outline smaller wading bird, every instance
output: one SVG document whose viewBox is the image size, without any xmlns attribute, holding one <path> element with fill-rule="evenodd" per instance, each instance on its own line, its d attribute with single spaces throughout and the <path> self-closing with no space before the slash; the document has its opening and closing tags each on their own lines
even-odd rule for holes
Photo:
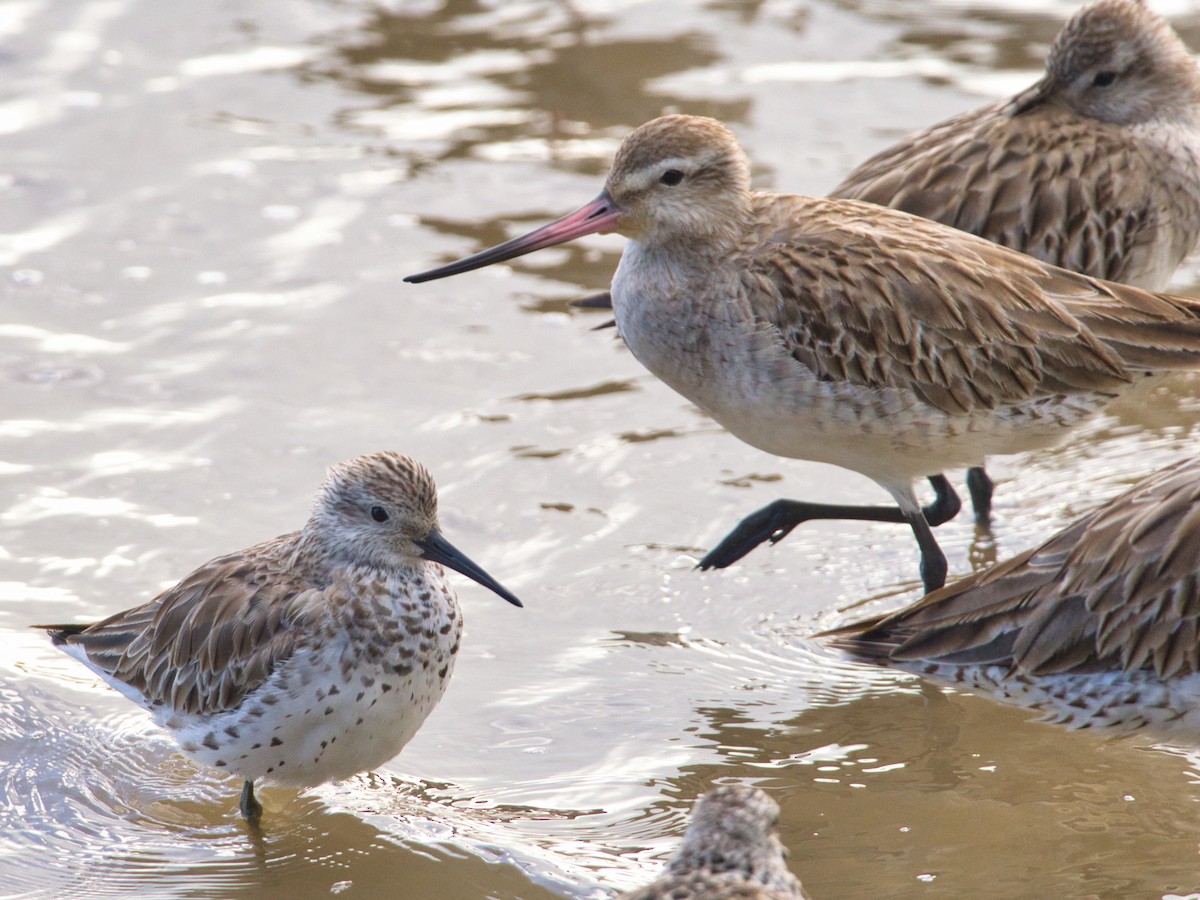
<svg viewBox="0 0 1200 900">
<path fill-rule="evenodd" d="M 54 644 L 89 667 L 120 692 L 150 711 L 190 758 L 245 779 L 239 809 L 253 823 L 263 811 L 252 790 L 256 779 L 299 788 L 345 778 L 388 762 L 410 740 L 445 692 L 460 644 L 463 617 L 442 565 L 467 576 L 518 607 L 521 602 L 446 540 L 439 531 L 435 485 L 429 472 L 412 458 L 381 451 L 334 466 L 315 499 L 312 514 L 302 530 L 212 560 L 149 602 L 90 625 L 44 625 Z"/>
<path fill-rule="evenodd" d="M 617 232 L 629 238 L 610 291 L 619 332 L 637 360 L 739 438 L 769 453 L 833 464 L 861 472 L 889 491 L 899 507 L 839 506 L 780 500 L 751 515 L 699 562 L 702 567 L 729 565 L 763 541 L 777 541 L 803 520 L 840 518 L 907 523 L 917 539 L 926 591 L 942 586 L 948 566 L 930 528 L 958 512 L 958 500 L 941 473 L 947 468 L 981 465 L 987 454 L 1021 452 L 1053 444 L 1148 374 L 1200 367 L 1200 302 L 1079 276 L 950 227 L 872 204 L 750 190 L 748 159 L 731 132 L 713 119 L 672 114 L 633 130 L 620 146 L 602 194 L 558 221 L 467 258 L 405 279 L 418 283 L 454 275 L 594 233 Z M 914 482 L 928 476 L 939 498 L 924 511 L 915 497 Z"/>
<path fill-rule="evenodd" d="M 778 837 L 779 806 L 760 789 L 742 785 L 726 785 L 715 788 L 699 800 L 681 846 L 668 863 L 664 875 L 648 886 L 623 895 L 619 900 L 807 900 L 800 881 L 788 870 L 785 850 Z"/>
<path fill-rule="evenodd" d="M 1166 21 L 1138 0 L 1099 0 L 1074 14 L 1055 39 L 1041 80 L 1022 92 L 914 133 L 855 168 L 829 195 L 888 206 L 949 225 L 1081 274 L 1161 291 L 1200 237 L 1200 66 Z M 981 466 L 968 470 L 967 482 L 979 521 L 987 521 L 993 484 Z"/>
<path fill-rule="evenodd" d="M 1154 474 L 1037 547 L 934 592 L 906 609 L 846 625 L 818 636 L 864 660 L 900 668 L 969 687 L 1014 704 L 1041 710 L 1048 720 L 1071 726 L 1128 730 L 1147 728 L 1200 735 L 1200 461 L 1190 460 Z"/>
</svg>

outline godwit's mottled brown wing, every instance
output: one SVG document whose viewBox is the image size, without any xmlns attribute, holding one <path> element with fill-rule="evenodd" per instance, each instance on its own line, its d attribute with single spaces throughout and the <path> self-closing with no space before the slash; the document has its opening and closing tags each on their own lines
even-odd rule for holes
<svg viewBox="0 0 1200 900">
<path fill-rule="evenodd" d="M 863 203 L 774 194 L 755 194 L 756 229 L 742 276 L 742 291 L 758 321 L 777 330 L 789 352 L 823 379 L 911 391 L 936 408 L 954 415 L 1067 394 L 1115 394 L 1140 372 L 1200 367 L 1200 303 L 1097 281 L 1062 270 L 978 238 L 908 214 Z"/>
<path fill-rule="evenodd" d="M 1163 678 L 1200 671 L 1200 579 L 1196 568 L 1200 553 L 1200 461 L 1191 460 L 1157 473 L 1036 548 L 934 592 L 912 606 L 891 615 L 860 622 L 830 632 L 834 644 L 869 658 L 954 664 L 999 664 L 1037 675 L 1065 673 L 1149 669 Z"/>
<path fill-rule="evenodd" d="M 210 561 L 173 587 L 147 603 L 83 628 L 76 626 L 47 626 L 56 642 L 82 648 L 91 663 L 114 679 L 137 689 L 151 707 L 166 707 L 189 713 L 211 714 L 234 708 L 293 653 L 307 612 L 323 595 L 312 583 L 301 580 L 285 565 L 285 551 L 293 545 L 294 535 L 287 535 L 251 549 Z"/>
<path fill-rule="evenodd" d="M 1146 250 L 1153 244 L 1162 213 L 1186 199 L 1166 194 L 1159 186 L 1161 174 L 1172 162 L 1145 140 L 1139 144 L 1131 130 L 1082 117 L 1054 104 L 1044 104 L 1018 115 L 1022 96 L 964 114 L 907 137 L 859 166 L 829 196 L 859 200 L 903 210 L 971 233 L 1073 271 L 1102 279 L 1137 283 Z"/>
</svg>

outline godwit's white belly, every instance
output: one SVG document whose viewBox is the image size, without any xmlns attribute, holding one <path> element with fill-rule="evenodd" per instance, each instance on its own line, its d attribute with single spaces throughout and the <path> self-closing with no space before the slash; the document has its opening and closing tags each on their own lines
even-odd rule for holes
<svg viewBox="0 0 1200 900">
<path fill-rule="evenodd" d="M 755 327 L 737 303 L 661 296 L 640 274 L 630 275 L 624 257 L 611 291 L 619 331 L 635 357 L 664 382 L 689 399 L 744 442 L 776 455 L 829 463 L 855 470 L 886 484 L 905 482 L 950 468 L 982 464 L 985 455 L 1034 449 L 1060 441 L 1068 430 L 1106 405 L 1112 398 L 1096 394 L 1050 398 L 968 415 L 950 415 L 924 402 L 913 391 L 875 388 L 846 382 L 823 381 L 788 353 L 777 333 L 769 327 Z"/>
</svg>

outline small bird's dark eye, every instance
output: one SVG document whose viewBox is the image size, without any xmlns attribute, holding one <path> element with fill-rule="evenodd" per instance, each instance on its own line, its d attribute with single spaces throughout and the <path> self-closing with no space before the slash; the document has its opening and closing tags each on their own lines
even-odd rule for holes
<svg viewBox="0 0 1200 900">
<path fill-rule="evenodd" d="M 661 183 L 668 186 L 675 186 L 682 182 L 684 178 L 684 173 L 677 169 L 669 169 L 663 173 L 660 179 Z"/>
<path fill-rule="evenodd" d="M 377 522 L 381 523 L 386 521 L 390 518 L 387 512 L 382 506 L 373 506 L 370 511 L 372 518 Z"/>
<path fill-rule="evenodd" d="M 1098 73 L 1094 76 L 1093 82 L 1093 86 L 1100 87 L 1106 87 L 1114 83 L 1116 76 L 1115 72 L 1106 70 Z"/>
</svg>

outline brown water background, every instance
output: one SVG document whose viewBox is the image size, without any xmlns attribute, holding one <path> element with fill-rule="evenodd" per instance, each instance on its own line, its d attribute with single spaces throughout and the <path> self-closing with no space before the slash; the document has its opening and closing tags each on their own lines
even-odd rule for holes
<svg viewBox="0 0 1200 900">
<path fill-rule="evenodd" d="M 595 194 L 621 136 L 664 110 L 713 115 L 731 124 L 752 154 L 758 186 L 822 194 L 863 158 L 910 130 L 1030 84 L 1071 3 L 799 2 L 532 0 L 477 2 L 13 0 L 0 5 L 0 897 L 193 898 L 600 898 L 649 879 L 676 844 L 694 798 L 717 780 L 754 781 L 780 801 L 792 862 L 814 897 L 1156 897 L 1200 895 L 1200 771 L 1188 747 L 1059 731 L 1014 710 L 843 661 L 805 636 L 866 610 L 892 608 L 917 597 L 915 549 L 907 529 L 859 523 L 808 525 L 726 572 L 696 573 L 693 562 L 743 515 L 780 495 L 846 502 L 886 499 L 872 483 L 842 470 L 769 457 L 731 438 L 640 368 L 596 314 L 569 309 L 568 299 L 607 286 L 622 240 L 598 237 L 464 277 L 415 288 L 400 278 L 569 211 Z M 421 458 L 440 482 L 445 532 L 527 602 L 520 611 L 461 581 L 468 633 L 450 691 L 414 741 L 378 774 L 302 792 L 266 788 L 266 836 L 252 841 L 235 813 L 236 783 L 192 766 L 138 710 L 25 627 L 34 621 L 88 621 L 145 600 L 211 556 L 298 527 L 329 463 L 385 447 Z M 962 516 L 938 530 L 955 575 L 1028 547 L 1148 472 L 1195 451 L 1200 408 L 1194 379 L 1178 379 L 1098 420 L 1057 450 L 1001 459 L 994 538 Z M 1200 47 L 1200 7 L 1158 4 L 1193 47 Z M 1177 286 L 1196 294 L 1197 269 L 1188 268 Z"/>
</svg>

